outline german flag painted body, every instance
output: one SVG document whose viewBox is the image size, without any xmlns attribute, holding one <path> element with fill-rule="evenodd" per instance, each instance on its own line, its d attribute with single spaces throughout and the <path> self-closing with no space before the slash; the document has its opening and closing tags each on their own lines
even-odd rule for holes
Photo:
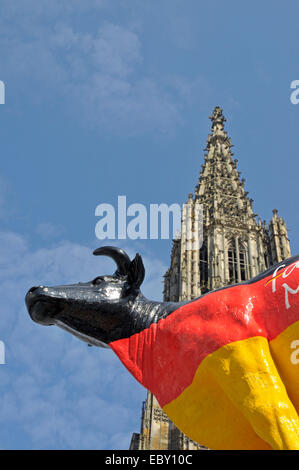
<svg viewBox="0 0 299 470">
<path fill-rule="evenodd" d="M 154 394 L 162 408 L 172 421 L 190 438 L 212 449 L 299 449 L 299 255 L 276 265 L 252 280 L 214 291 L 183 305 L 144 329 L 125 338 L 110 342 L 109 345 L 127 368 L 140 383 Z"/>
</svg>

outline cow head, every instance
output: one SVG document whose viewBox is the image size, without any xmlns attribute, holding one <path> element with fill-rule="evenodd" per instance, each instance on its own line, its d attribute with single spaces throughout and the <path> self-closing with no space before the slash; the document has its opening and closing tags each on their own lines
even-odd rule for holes
<svg viewBox="0 0 299 470">
<path fill-rule="evenodd" d="M 117 264 L 117 271 L 111 276 L 99 276 L 89 282 L 51 287 L 40 286 L 31 288 L 26 295 L 26 303 L 30 316 L 35 322 L 45 325 L 51 325 L 55 324 L 77 336 L 90 344 L 102 347 L 111 341 L 122 338 L 130 331 L 135 320 L 132 310 L 136 298 L 141 295 L 139 289 L 144 279 L 145 271 L 141 256 L 138 253 L 132 261 L 122 249 L 114 247 L 107 246 L 94 250 L 94 255 L 106 255 L 112 258 Z"/>
</svg>

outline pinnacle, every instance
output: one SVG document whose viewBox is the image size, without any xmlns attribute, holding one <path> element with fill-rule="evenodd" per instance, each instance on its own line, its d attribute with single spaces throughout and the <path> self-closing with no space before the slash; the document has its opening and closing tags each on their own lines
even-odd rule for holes
<svg viewBox="0 0 299 470">
<path fill-rule="evenodd" d="M 223 109 L 218 106 L 217 105 L 214 109 L 212 115 L 208 117 L 212 122 L 212 128 L 213 130 L 216 125 L 217 124 L 222 124 L 222 126 L 223 126 L 226 119 L 223 114 Z"/>
</svg>

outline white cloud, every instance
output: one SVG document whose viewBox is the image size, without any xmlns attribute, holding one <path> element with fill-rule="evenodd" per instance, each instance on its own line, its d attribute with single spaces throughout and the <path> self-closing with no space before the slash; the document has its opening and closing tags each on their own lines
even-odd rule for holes
<svg viewBox="0 0 299 470">
<path fill-rule="evenodd" d="M 25 307 L 24 300 L 25 293 L 31 285 L 68 283 L 88 280 L 100 274 L 109 273 L 115 268 L 114 263 L 105 257 L 94 258 L 89 247 L 65 241 L 52 246 L 33 250 L 23 236 L 12 232 L 1 232 L 0 237 L 0 294 L 1 298 L 0 335 L 6 346 L 6 364 L 1 366 L 0 441 L 5 448 L 62 449 L 91 449 L 128 448 L 132 432 L 139 431 L 141 403 L 145 396 L 145 391 L 126 370 L 112 351 L 89 346 L 56 327 L 43 327 L 32 322 Z M 145 257 L 146 277 L 143 291 L 154 296 L 161 292 L 161 282 L 165 267 L 159 260 Z M 129 250 L 130 257 L 136 254 Z M 16 430 L 7 434 L 7 429 Z"/>
<path fill-rule="evenodd" d="M 142 61 L 141 52 L 141 45 L 138 36 L 133 32 L 119 26 L 111 24 L 105 24 L 100 30 L 97 37 L 93 40 L 93 61 L 96 68 L 98 68 L 109 75 L 126 76 L 133 72 L 135 66 Z"/>
<path fill-rule="evenodd" d="M 56 103 L 63 107 L 65 113 L 73 118 L 77 116 L 81 124 L 118 134 L 133 134 L 152 131 L 169 132 L 182 122 L 180 107 L 182 95 L 177 88 L 169 87 L 165 78 L 147 72 L 142 43 L 142 32 L 136 32 L 133 28 L 104 20 L 106 15 L 101 15 L 96 29 L 81 27 L 73 19 L 73 13 L 77 19 L 81 8 L 90 15 L 103 6 L 103 2 L 89 1 L 85 7 L 83 2 L 76 7 L 73 2 L 19 2 L 18 8 L 11 2 L 5 2 L 2 6 L 3 14 L 0 19 L 0 30 L 1 46 L 0 67 L 14 94 L 10 99 L 20 103 L 20 96 L 34 103 Z"/>
</svg>

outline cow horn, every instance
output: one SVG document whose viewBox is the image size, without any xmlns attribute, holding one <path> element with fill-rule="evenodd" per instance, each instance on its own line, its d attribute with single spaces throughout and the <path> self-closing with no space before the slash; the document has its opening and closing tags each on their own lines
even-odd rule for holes
<svg viewBox="0 0 299 470">
<path fill-rule="evenodd" d="M 125 252 L 125 251 L 120 248 L 111 246 L 105 246 L 97 249 L 93 251 L 93 254 L 97 256 L 100 255 L 108 256 L 113 259 L 116 263 L 117 265 L 117 269 L 118 273 L 122 275 L 126 275 L 128 271 L 129 266 L 131 262 L 129 257 Z"/>
</svg>

